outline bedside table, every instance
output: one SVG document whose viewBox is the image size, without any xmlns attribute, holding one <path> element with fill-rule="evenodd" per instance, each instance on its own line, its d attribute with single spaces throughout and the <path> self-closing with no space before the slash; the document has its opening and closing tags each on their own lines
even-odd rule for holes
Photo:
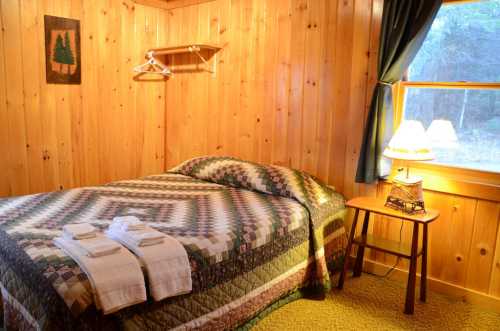
<svg viewBox="0 0 500 331">
<path fill-rule="evenodd" d="M 417 257 L 422 256 L 421 271 L 420 300 L 426 302 L 427 261 L 428 229 L 428 224 L 432 222 L 440 216 L 438 210 L 427 209 L 425 213 L 415 214 L 411 215 L 385 206 L 385 201 L 383 200 L 371 197 L 359 197 L 348 201 L 345 206 L 355 209 L 355 213 L 349 236 L 348 243 L 346 249 L 344 266 L 339 279 L 338 288 L 342 289 L 347 269 L 353 243 L 359 246 L 353 270 L 353 277 L 359 277 L 361 274 L 365 247 L 395 255 L 399 257 L 409 259 L 410 263 L 408 279 L 404 312 L 407 314 L 413 314 L 414 310 L 414 304 L 417 262 Z M 369 222 L 369 218 L 371 213 L 398 218 L 404 221 L 413 222 L 413 230 L 411 246 L 404 245 L 399 242 L 380 238 L 367 234 Z M 355 238 L 356 227 L 360 210 L 365 211 L 361 235 Z M 422 244 L 420 251 L 418 250 L 419 232 L 420 223 L 423 227 Z"/>
</svg>

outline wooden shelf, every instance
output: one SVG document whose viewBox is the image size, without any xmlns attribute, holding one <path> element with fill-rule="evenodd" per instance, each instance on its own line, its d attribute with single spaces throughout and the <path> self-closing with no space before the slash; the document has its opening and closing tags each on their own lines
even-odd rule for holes
<svg viewBox="0 0 500 331">
<path fill-rule="evenodd" d="M 393 254 L 400 257 L 410 259 L 411 255 L 411 246 L 409 245 L 400 243 L 396 241 L 381 238 L 372 236 L 367 234 L 356 237 L 353 241 L 355 244 L 373 249 L 387 253 Z M 421 255 L 423 251 L 419 250 L 417 256 Z"/>
<path fill-rule="evenodd" d="M 201 4 L 202 3 L 214 1 L 215 0 L 131 0 L 138 4 L 153 7 L 169 10 L 177 8 L 187 7 L 188 6 Z"/>
<path fill-rule="evenodd" d="M 160 56 L 164 56 L 180 54 L 195 54 L 204 65 L 202 69 L 215 75 L 216 65 L 216 52 L 222 48 L 213 44 L 190 44 L 188 45 L 180 45 L 169 47 L 149 49 L 146 53 L 145 58 L 149 61 L 144 64 L 138 65 L 133 70 L 139 73 L 139 75 L 151 73 L 158 74 L 168 77 L 172 77 L 174 70 L 171 70 L 168 65 L 158 58 Z"/>
<path fill-rule="evenodd" d="M 216 52 L 222 48 L 216 45 L 210 44 L 190 44 L 188 45 L 183 45 L 168 47 L 160 48 L 156 48 L 148 50 L 148 52 L 154 52 L 155 55 L 171 55 L 178 54 L 195 52 L 208 51 Z"/>
<path fill-rule="evenodd" d="M 367 210 L 371 212 L 401 219 L 415 222 L 420 223 L 429 223 L 435 220 L 439 215 L 439 211 L 430 209 L 426 209 L 426 213 L 416 214 L 407 214 L 401 211 L 390 208 L 385 206 L 385 201 L 378 198 L 370 197 L 359 197 L 349 200 L 346 204 L 346 206 L 357 209 L 362 210 Z"/>
</svg>

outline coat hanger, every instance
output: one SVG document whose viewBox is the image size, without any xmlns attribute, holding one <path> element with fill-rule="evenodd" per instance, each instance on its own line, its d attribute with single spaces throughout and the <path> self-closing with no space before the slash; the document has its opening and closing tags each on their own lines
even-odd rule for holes
<svg viewBox="0 0 500 331">
<path fill-rule="evenodd" d="M 159 74 L 165 76 L 172 76 L 172 73 L 170 69 L 162 62 L 154 57 L 154 51 L 149 51 L 146 55 L 147 62 L 138 66 L 134 67 L 134 71 L 140 73 L 144 73 Z"/>
</svg>

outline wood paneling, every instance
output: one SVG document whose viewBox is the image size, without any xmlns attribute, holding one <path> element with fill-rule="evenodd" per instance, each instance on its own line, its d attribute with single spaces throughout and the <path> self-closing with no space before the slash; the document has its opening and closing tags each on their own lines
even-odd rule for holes
<svg viewBox="0 0 500 331">
<path fill-rule="evenodd" d="M 275 1 L 253 0 L 219 0 L 169 11 L 168 31 L 176 31 L 176 36 L 168 43 L 215 43 L 224 47 L 217 55 L 217 72 L 215 76 L 204 73 L 177 74 L 166 82 L 166 114 L 167 118 L 166 163 L 168 168 L 188 158 L 205 154 L 229 155 L 260 162 L 286 165 L 305 170 L 327 181 L 349 196 L 357 192 L 353 180 L 366 109 L 374 82 L 373 75 L 367 75 L 375 62 L 371 57 L 376 56 L 378 27 L 374 22 L 380 22 L 380 1 L 292 0 Z"/>
<path fill-rule="evenodd" d="M 164 168 L 164 156 L 165 98 L 164 82 L 138 82 L 133 80 L 132 66 L 143 62 L 145 48 L 165 45 L 167 36 L 166 23 L 167 11 L 138 5 L 129 0 L 50 0 L 41 1 L 0 1 L 0 14 L 2 29 L 0 33 L 0 153 L 0 197 L 55 190 L 84 185 L 91 185 L 124 178 L 131 178 L 146 174 L 161 172 Z M 44 14 L 79 19 L 81 25 L 82 69 L 82 85 L 50 85 L 45 83 Z"/>
</svg>

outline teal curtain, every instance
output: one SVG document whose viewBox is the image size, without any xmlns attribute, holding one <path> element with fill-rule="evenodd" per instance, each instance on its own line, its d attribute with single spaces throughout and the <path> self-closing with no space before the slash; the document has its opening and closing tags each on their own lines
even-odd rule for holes
<svg viewBox="0 0 500 331">
<path fill-rule="evenodd" d="M 384 144 L 393 131 L 391 110 L 386 107 L 386 99 L 391 93 L 391 85 L 400 80 L 421 46 L 442 3 L 442 0 L 384 0 L 384 3 L 378 61 L 378 82 L 374 91 L 364 133 L 356 176 L 356 183 L 372 183 L 380 177 L 380 165 Z"/>
</svg>

